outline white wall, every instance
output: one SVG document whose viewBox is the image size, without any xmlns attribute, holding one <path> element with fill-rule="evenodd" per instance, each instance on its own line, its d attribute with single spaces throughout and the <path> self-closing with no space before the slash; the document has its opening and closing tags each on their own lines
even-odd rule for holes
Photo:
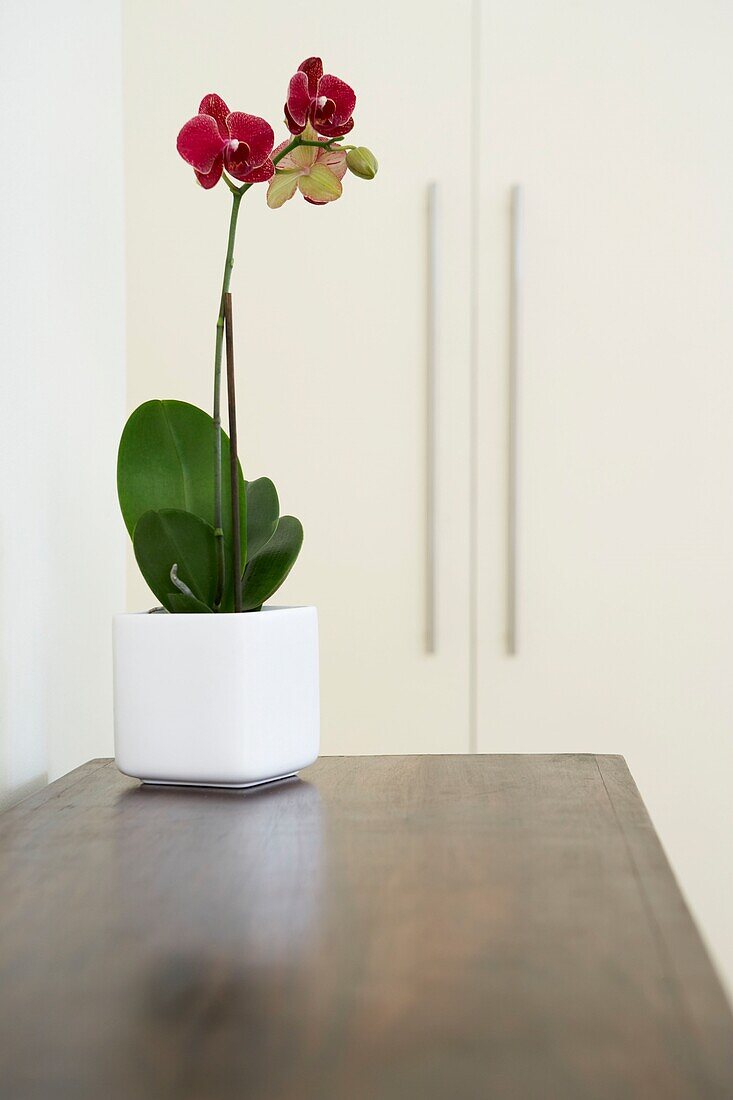
<svg viewBox="0 0 733 1100">
<path fill-rule="evenodd" d="M 1 427 L 0 472 L 0 806 L 93 757 L 112 753 L 110 617 L 124 602 L 124 538 L 116 507 L 115 454 L 124 414 L 124 331 L 121 37 L 119 4 L 112 0 L 4 0 L 0 8 L 0 79 L 3 108 L 3 173 L 0 179 L 0 388 Z"/>
</svg>

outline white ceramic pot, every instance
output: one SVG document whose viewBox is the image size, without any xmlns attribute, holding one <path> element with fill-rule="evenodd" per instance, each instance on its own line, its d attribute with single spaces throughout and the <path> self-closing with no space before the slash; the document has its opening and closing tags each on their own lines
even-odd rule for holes
<svg viewBox="0 0 733 1100">
<path fill-rule="evenodd" d="M 115 757 L 121 772 L 149 783 L 245 787 L 290 776 L 317 759 L 319 748 L 319 682 L 317 610 L 313 607 L 265 608 L 260 612 L 237 614 L 121 614 L 114 617 Z"/>
</svg>

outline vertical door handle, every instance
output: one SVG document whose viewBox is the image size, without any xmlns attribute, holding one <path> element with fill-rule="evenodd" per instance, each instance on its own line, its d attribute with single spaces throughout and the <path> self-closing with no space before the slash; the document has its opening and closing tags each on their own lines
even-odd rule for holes
<svg viewBox="0 0 733 1100">
<path fill-rule="evenodd" d="M 509 315 L 507 397 L 507 444 L 506 467 L 507 471 L 506 504 L 506 577 L 505 631 L 506 653 L 512 657 L 517 654 L 517 615 L 518 581 L 517 559 L 518 541 L 517 533 L 518 489 L 518 391 L 521 349 L 522 297 L 523 196 L 522 185 L 515 184 L 511 189 L 510 202 Z"/>
<path fill-rule="evenodd" d="M 426 304 L 425 363 L 425 601 L 425 651 L 429 654 L 435 653 L 437 641 L 436 622 L 436 442 L 436 374 L 437 344 L 438 254 L 437 231 L 438 209 L 437 184 L 431 181 L 427 188 L 426 216 L 427 220 L 427 244 L 426 267 L 427 273 Z"/>
</svg>

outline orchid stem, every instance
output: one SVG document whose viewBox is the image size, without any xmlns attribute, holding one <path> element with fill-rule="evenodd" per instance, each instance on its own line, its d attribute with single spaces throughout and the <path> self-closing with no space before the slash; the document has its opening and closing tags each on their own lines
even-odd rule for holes
<svg viewBox="0 0 733 1100">
<path fill-rule="evenodd" d="M 235 374 L 232 311 L 232 294 L 228 292 L 224 295 L 225 305 L 225 321 L 228 405 L 229 423 L 231 496 L 232 542 L 232 568 L 234 588 L 234 609 L 236 613 L 242 612 L 242 543 L 240 518 L 239 475 L 236 412 Z"/>
<path fill-rule="evenodd" d="M 303 139 L 296 135 L 288 145 L 272 158 L 273 162 L 275 165 L 293 150 L 304 143 Z"/>
<path fill-rule="evenodd" d="M 309 146 L 321 148 L 332 149 L 335 142 L 340 139 L 334 138 L 324 142 L 319 141 L 303 140 L 300 141 L 300 145 L 305 146 Z"/>
<path fill-rule="evenodd" d="M 232 195 L 232 207 L 219 311 L 216 328 L 214 375 L 213 418 L 215 430 L 215 514 L 214 518 L 217 579 L 213 610 L 217 612 L 221 609 L 225 588 L 226 570 L 223 524 L 223 492 L 221 407 L 221 372 L 225 327 L 225 309 L 234 261 L 234 250 L 238 215 L 241 199 L 253 184 L 245 183 L 238 188 L 223 171 L 223 177 Z M 327 142 L 305 141 L 297 135 L 288 145 L 272 158 L 275 165 L 289 153 L 301 145 L 318 145 L 329 149 L 337 138 Z"/>
<path fill-rule="evenodd" d="M 221 371 L 225 318 L 225 306 L 234 260 L 234 249 L 239 208 L 243 192 L 239 189 L 234 189 L 233 198 L 219 312 L 216 329 L 214 380 L 213 418 L 215 430 L 215 544 L 217 568 L 217 581 L 213 609 L 219 611 L 223 598 L 225 583 L 225 554 L 223 524 L 222 473 L 222 436 L 220 407 L 221 403 Z"/>
</svg>

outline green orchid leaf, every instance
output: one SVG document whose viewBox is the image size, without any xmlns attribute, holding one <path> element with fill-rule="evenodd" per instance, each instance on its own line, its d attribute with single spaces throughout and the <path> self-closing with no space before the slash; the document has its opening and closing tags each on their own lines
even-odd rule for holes
<svg viewBox="0 0 733 1100">
<path fill-rule="evenodd" d="M 270 539 L 256 555 L 252 557 L 245 570 L 243 581 L 243 607 L 245 611 L 258 610 L 264 602 L 272 596 L 285 580 L 297 558 L 303 541 L 303 529 L 299 520 L 291 516 L 280 517 L 276 530 Z"/>
<path fill-rule="evenodd" d="M 123 432 L 118 453 L 117 479 L 119 500 L 126 527 L 132 538 L 138 520 L 148 510 L 175 509 L 192 513 L 207 523 L 214 525 L 215 428 L 212 416 L 189 403 L 171 400 L 152 400 L 138 407 L 129 418 Z M 226 542 L 230 545 L 232 528 L 228 437 L 222 432 L 222 515 Z M 245 501 L 243 478 L 240 484 L 240 500 Z"/>
<path fill-rule="evenodd" d="M 162 509 L 146 511 L 137 521 L 134 532 L 133 544 L 136 560 L 145 580 L 162 605 L 169 611 L 176 611 L 171 598 L 171 568 L 176 564 L 178 577 L 195 599 L 212 609 L 216 587 L 216 556 L 214 528 L 196 515 L 182 510 Z"/>
<path fill-rule="evenodd" d="M 177 613 L 213 613 L 211 608 L 191 595 L 187 595 L 180 592 L 168 593 L 168 601 L 172 612 Z"/>
<path fill-rule="evenodd" d="M 246 511 L 247 557 L 243 556 L 245 562 L 254 558 L 273 536 L 277 528 L 279 516 L 279 501 L 275 486 L 269 478 L 261 477 L 246 484 Z"/>
</svg>

